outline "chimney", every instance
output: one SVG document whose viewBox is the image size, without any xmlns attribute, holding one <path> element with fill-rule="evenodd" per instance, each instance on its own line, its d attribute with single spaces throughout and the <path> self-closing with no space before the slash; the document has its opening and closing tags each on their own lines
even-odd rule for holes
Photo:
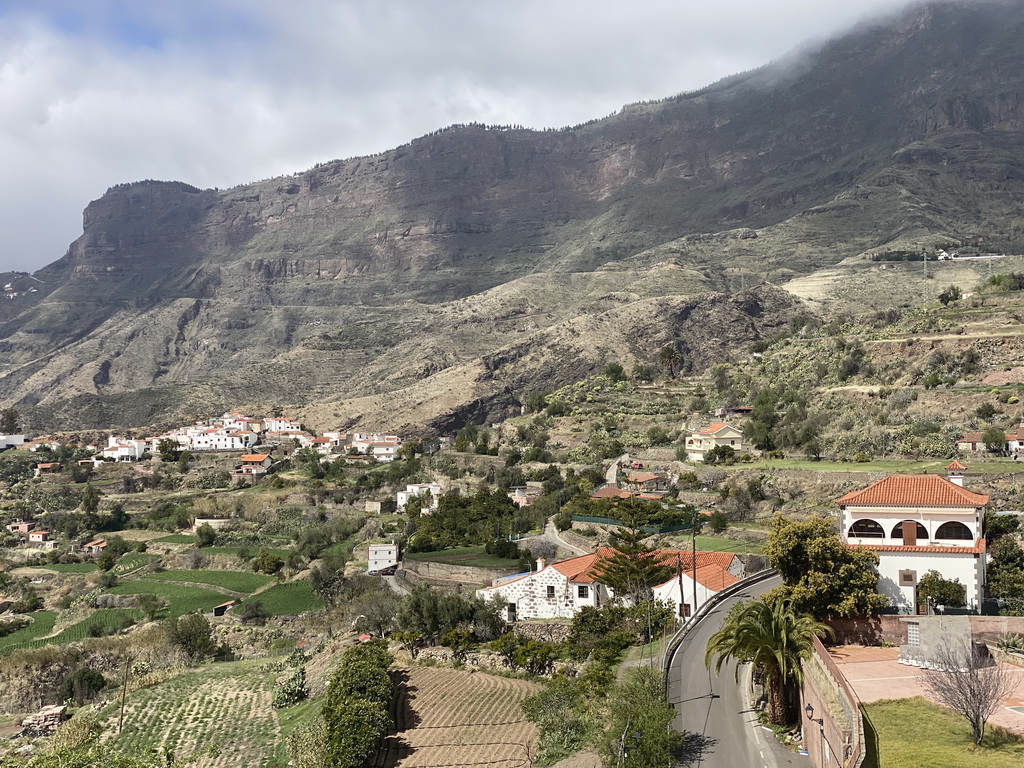
<svg viewBox="0 0 1024 768">
<path fill-rule="evenodd" d="M 950 482 L 960 487 L 964 487 L 964 472 L 969 468 L 958 460 L 956 458 L 951 464 L 945 467 L 948 473 L 947 477 Z"/>
<path fill-rule="evenodd" d="M 546 566 L 546 560 L 542 557 L 538 557 L 536 563 L 536 570 L 539 571 L 543 570 Z"/>
</svg>

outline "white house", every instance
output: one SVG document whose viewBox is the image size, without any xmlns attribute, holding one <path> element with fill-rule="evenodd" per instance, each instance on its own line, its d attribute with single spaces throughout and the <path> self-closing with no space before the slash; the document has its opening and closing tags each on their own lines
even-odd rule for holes
<svg viewBox="0 0 1024 768">
<path fill-rule="evenodd" d="M 601 548 L 597 552 L 547 565 L 543 559 L 537 560 L 537 570 L 496 581 L 492 586 L 478 590 L 475 594 L 484 599 L 493 599 L 497 595 L 505 604 L 505 619 L 511 621 L 538 618 L 569 618 L 585 606 L 600 607 L 614 598 L 614 591 L 597 580 L 602 570 L 602 562 L 614 554 L 611 548 Z M 671 579 L 653 589 L 656 599 L 667 601 L 681 617 L 692 614 L 694 590 L 692 576 L 693 559 L 690 550 L 656 550 L 653 555 L 676 571 Z M 701 604 L 722 588 L 736 582 L 743 574 L 743 565 L 733 553 L 697 552 L 697 604 Z"/>
<path fill-rule="evenodd" d="M 430 493 L 429 503 L 421 509 L 421 513 L 428 513 L 434 511 L 438 508 L 439 498 L 442 492 L 440 485 L 434 481 L 429 483 L 407 484 L 405 491 L 398 491 L 396 495 L 396 502 L 399 510 L 404 510 L 405 506 L 411 498 L 424 495 Z"/>
<path fill-rule="evenodd" d="M 17 448 L 23 446 L 27 441 L 24 435 L 12 435 L 0 434 L 0 450 L 4 450 L 8 448 Z"/>
<path fill-rule="evenodd" d="M 373 573 L 397 564 L 398 562 L 399 549 L 397 544 L 392 543 L 388 544 L 373 544 L 369 545 L 368 563 L 368 572 Z"/>
<path fill-rule="evenodd" d="M 719 422 L 694 431 L 690 432 L 686 439 L 687 462 L 703 462 L 706 453 L 717 447 L 728 446 L 738 453 L 748 452 L 752 446 L 745 442 L 742 431 L 726 422 Z"/>
<path fill-rule="evenodd" d="M 138 461 L 147 449 L 148 444 L 146 440 L 123 439 L 115 436 L 109 436 L 107 447 L 101 451 L 101 456 L 106 459 L 111 459 L 118 462 L 123 462 Z"/>
<path fill-rule="evenodd" d="M 938 571 L 946 579 L 958 579 L 965 587 L 968 607 L 980 609 L 985 576 L 986 543 L 982 535 L 983 518 L 990 496 L 969 491 L 963 487 L 963 473 L 968 468 L 957 460 L 947 467 L 948 477 L 936 475 L 892 475 L 838 499 L 841 517 L 841 536 L 848 546 L 866 548 L 878 554 L 879 591 L 889 597 L 890 605 L 904 613 L 917 613 L 919 609 L 916 588 L 919 578 L 930 570 Z"/>
<path fill-rule="evenodd" d="M 264 420 L 264 427 L 267 432 L 299 432 L 303 431 L 301 424 L 288 418 L 273 417 Z"/>
<path fill-rule="evenodd" d="M 241 456 L 241 464 L 233 470 L 235 474 L 252 476 L 253 480 L 266 474 L 273 461 L 269 454 L 249 454 Z"/>
</svg>

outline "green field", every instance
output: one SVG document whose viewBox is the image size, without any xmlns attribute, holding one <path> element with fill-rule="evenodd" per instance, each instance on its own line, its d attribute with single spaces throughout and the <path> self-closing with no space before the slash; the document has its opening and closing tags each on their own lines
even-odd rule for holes
<svg viewBox="0 0 1024 768">
<path fill-rule="evenodd" d="M 218 546 L 202 548 L 202 552 L 211 556 L 216 555 L 228 555 L 237 557 L 242 550 L 247 550 L 251 556 L 257 556 L 263 547 Z M 278 548 L 268 548 L 268 552 L 286 560 L 291 550 Z"/>
<path fill-rule="evenodd" d="M 314 595 L 311 582 L 306 580 L 292 582 L 275 585 L 250 599 L 260 601 L 268 614 L 273 616 L 298 614 L 316 610 L 324 606 L 324 602 Z"/>
<path fill-rule="evenodd" d="M 32 566 L 32 568 L 37 569 L 53 571 L 61 573 L 90 573 L 98 569 L 94 563 L 88 562 L 81 563 L 57 563 L 38 566 Z"/>
<path fill-rule="evenodd" d="M 159 685 L 135 691 L 127 697 L 123 731 L 108 742 L 114 749 L 142 751 L 161 746 L 180 751 L 179 758 L 198 746 L 216 745 L 222 755 L 231 755 L 231 764 L 251 766 L 255 768 L 283 768 L 289 763 L 281 746 L 283 728 L 278 726 L 277 717 L 269 703 L 275 675 L 263 672 L 264 661 L 243 661 L 213 664 L 189 671 Z M 116 704 L 103 711 L 116 732 L 118 714 Z M 211 764 L 207 759 L 200 764 Z"/>
<path fill-rule="evenodd" d="M 976 749 L 966 719 L 921 697 L 909 699 L 881 701 L 861 706 L 865 716 L 865 728 L 868 744 L 875 743 L 872 732 L 877 739 L 877 761 L 870 752 L 863 768 L 922 768 L 926 766 L 957 768 L 1018 768 L 1024 764 L 1024 739 L 992 725 L 988 726 L 982 747 Z"/>
<path fill-rule="evenodd" d="M 486 553 L 483 546 L 473 546 L 454 548 L 431 552 L 406 553 L 405 557 L 410 560 L 436 562 L 459 565 L 489 568 L 501 568 L 518 569 L 520 565 L 519 561 L 515 559 L 500 558 Z"/>
<path fill-rule="evenodd" d="M 33 621 L 27 626 L 7 636 L 0 639 L 0 656 L 33 641 L 41 636 L 52 632 L 58 613 L 51 611 L 38 611 L 28 615 Z"/>
<path fill-rule="evenodd" d="M 154 539 L 150 543 L 188 544 L 198 544 L 198 539 L 195 535 L 177 534 L 169 535 Z"/>
<path fill-rule="evenodd" d="M 38 621 L 39 613 L 33 614 L 40 626 L 36 627 L 35 623 L 18 632 L 0 640 L 0 655 L 21 649 L 41 647 L 47 645 L 68 643 L 82 640 L 90 636 L 90 629 L 96 627 L 103 636 L 121 627 L 127 622 L 135 623 L 143 615 L 135 609 L 114 609 L 99 609 L 83 620 L 67 627 L 56 635 L 40 639 L 39 636 L 52 631 L 56 614 L 52 614 L 50 620 Z M 33 630 L 31 637 L 21 635 L 28 630 Z"/>
<path fill-rule="evenodd" d="M 222 593 L 201 588 L 159 581 L 130 580 L 122 583 L 110 589 L 108 593 L 127 595 L 149 593 L 165 598 L 169 603 L 162 615 L 169 617 L 175 617 L 194 611 L 211 611 L 212 608 L 225 602 L 230 598 Z"/>
<path fill-rule="evenodd" d="M 198 583 L 221 587 L 235 592 L 250 593 L 276 580 L 274 577 L 252 572 L 212 570 L 169 570 L 145 575 L 145 580 L 153 580 Z"/>
</svg>

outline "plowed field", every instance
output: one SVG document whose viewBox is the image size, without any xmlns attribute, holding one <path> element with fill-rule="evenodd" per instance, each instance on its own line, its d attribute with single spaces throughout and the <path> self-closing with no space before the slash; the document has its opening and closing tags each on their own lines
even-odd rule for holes
<svg viewBox="0 0 1024 768">
<path fill-rule="evenodd" d="M 375 765 L 379 768 L 454 768 L 458 766 L 495 766 L 499 768 L 518 768 L 530 765 L 527 749 L 534 750 L 537 734 L 537 728 L 525 719 L 519 704 L 522 699 L 539 689 L 533 682 L 441 667 L 411 667 L 399 671 L 399 692 L 391 712 L 397 730 L 389 735 Z"/>
</svg>

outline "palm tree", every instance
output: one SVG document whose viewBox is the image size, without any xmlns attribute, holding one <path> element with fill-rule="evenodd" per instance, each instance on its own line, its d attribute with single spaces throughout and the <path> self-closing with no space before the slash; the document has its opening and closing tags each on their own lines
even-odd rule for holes
<svg viewBox="0 0 1024 768">
<path fill-rule="evenodd" d="M 814 636 L 834 635 L 831 629 L 808 614 L 795 614 L 789 601 L 777 600 L 772 602 L 753 600 L 737 604 L 731 609 L 722 628 L 710 638 L 706 651 L 705 662 L 709 668 L 714 660 L 716 675 L 726 660 L 731 659 L 737 661 L 737 676 L 740 663 L 751 663 L 763 669 L 768 695 L 768 720 L 774 724 L 785 724 L 788 720 L 787 704 L 802 678 L 800 661 L 812 653 Z"/>
<path fill-rule="evenodd" d="M 677 366 L 681 361 L 681 355 L 674 345 L 667 345 L 659 352 L 659 361 L 668 371 L 670 377 L 674 378 Z"/>
</svg>

